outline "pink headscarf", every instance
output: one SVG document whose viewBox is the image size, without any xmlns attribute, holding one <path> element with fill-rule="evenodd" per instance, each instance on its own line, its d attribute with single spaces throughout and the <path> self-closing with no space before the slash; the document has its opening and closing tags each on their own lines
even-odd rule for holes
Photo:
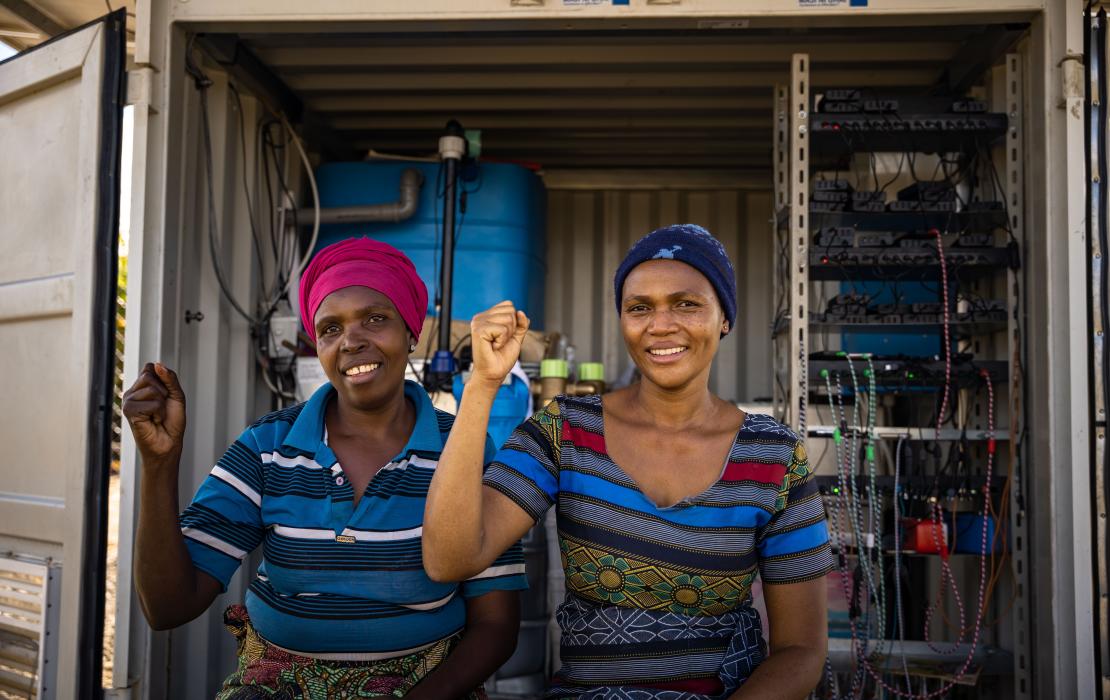
<svg viewBox="0 0 1110 700">
<path fill-rule="evenodd" d="M 428 297 L 427 289 L 410 259 L 392 246 L 365 237 L 346 239 L 323 248 L 313 258 L 301 277 L 299 292 L 301 319 L 306 333 L 315 343 L 314 316 L 323 300 L 334 291 L 351 286 L 364 286 L 382 293 L 393 303 L 413 336 L 418 340 L 427 311 Z"/>
</svg>

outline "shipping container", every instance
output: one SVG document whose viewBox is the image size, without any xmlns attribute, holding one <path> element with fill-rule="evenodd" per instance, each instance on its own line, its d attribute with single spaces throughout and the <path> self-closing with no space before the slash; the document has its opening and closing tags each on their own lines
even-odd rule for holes
<svg viewBox="0 0 1110 700">
<path fill-rule="evenodd" d="M 306 252 L 341 235 L 380 235 L 404 248 L 407 236 L 420 236 L 433 307 L 439 295 L 444 197 L 439 140 L 457 120 L 477 161 L 460 170 L 455 235 L 466 280 L 453 286 L 463 308 L 487 285 L 473 277 L 486 260 L 497 272 L 488 280 L 529 304 L 544 334 L 560 334 L 574 362 L 602 362 L 608 384 L 630 380 L 613 298 L 611 276 L 632 241 L 662 224 L 694 222 L 716 233 L 738 266 L 739 325 L 722 343 L 709 385 L 717 394 L 750 410 L 770 412 L 806 434 L 831 504 L 842 502 L 840 438 L 876 439 L 878 475 L 893 483 L 893 468 L 918 468 L 918 492 L 892 491 L 897 498 L 936 498 L 938 473 L 967 465 L 963 482 L 944 486 L 962 612 L 950 597 L 933 620 L 918 618 L 945 589 L 941 557 L 927 554 L 927 528 L 909 562 L 893 563 L 881 549 L 906 550 L 904 541 L 872 543 L 878 567 L 906 567 L 907 613 L 939 639 L 974 622 L 981 556 L 969 531 L 989 525 L 1006 533 L 982 640 L 942 654 L 921 638 L 889 647 L 882 656 L 897 684 L 907 657 L 915 664 L 914 692 L 939 692 L 967 656 L 972 673 L 944 697 L 1085 698 L 1110 695 L 1102 332 L 1102 249 L 1090 226 L 1104 225 L 1105 116 L 1097 110 L 1105 65 L 1105 19 L 1077 0 L 416 0 L 402 4 L 377 0 L 152 0 L 99 19 L 0 63 L 0 212 L 0 341 L 10 402 L 0 423 L 8 454 L 0 479 L 0 631 L 13 627 L 0 648 L 0 685 L 25 683 L 44 697 L 90 697 L 100 685 L 100 619 L 114 632 L 110 698 L 209 698 L 234 665 L 235 643 L 221 622 L 225 605 L 241 601 L 258 561 L 248 561 L 207 614 L 172 632 L 150 631 L 129 577 L 142 471 L 126 428 L 122 435 L 115 605 L 103 610 L 115 319 L 117 197 L 121 104 L 133 109 L 123 382 L 129 385 L 145 362 L 160 358 L 181 375 L 191 410 L 179 491 L 192 495 L 228 443 L 258 415 L 297 400 L 295 366 L 283 339 L 296 338 L 296 269 Z M 563 588 L 553 530 L 536 529 L 526 544 L 532 584 L 516 657 L 487 687 L 504 697 L 534 697 L 559 660 L 549 618 Z M 382 219 L 338 226 L 329 208 L 404 204 L 404 170 L 418 170 L 417 234 Z M 832 672 L 847 678 L 858 659 L 842 599 L 830 607 Z M 960 410 L 947 432 L 933 431 L 938 382 L 911 375 L 954 371 Z M 102 10 L 43 1 L 48 34 L 92 19 Z M 878 425 L 837 419 L 836 395 L 852 410 L 867 397 Z M 1005 515 L 975 520 L 976 491 L 992 492 Z M 882 211 L 853 210 L 855 193 L 884 189 Z M 951 181 L 951 200 L 922 195 L 921 180 Z M 826 389 L 825 378 L 860 384 L 898 374 L 895 384 Z M 936 308 L 938 261 L 954 264 Z M 981 478 L 989 449 L 999 484 Z M 895 282 L 872 274 L 875 267 L 901 270 Z M 877 323 L 906 326 L 896 337 Z M 957 238 L 983 229 L 990 239 Z"/>
</svg>

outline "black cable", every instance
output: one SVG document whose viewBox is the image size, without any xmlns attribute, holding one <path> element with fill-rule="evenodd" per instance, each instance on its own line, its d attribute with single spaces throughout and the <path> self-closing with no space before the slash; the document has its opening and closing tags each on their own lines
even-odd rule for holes
<svg viewBox="0 0 1110 700">
<path fill-rule="evenodd" d="M 216 242 L 217 219 L 215 209 L 213 179 L 213 153 L 209 123 L 207 94 L 212 82 L 195 63 L 192 57 L 192 42 L 195 38 L 190 40 L 186 55 L 186 70 L 193 78 L 199 93 L 207 194 L 207 215 L 209 252 L 220 290 L 235 311 L 247 321 L 252 330 L 256 324 L 256 319 L 244 309 L 234 297 L 227 285 L 219 260 Z"/>
<path fill-rule="evenodd" d="M 232 83 L 228 83 L 228 88 L 235 101 L 238 120 L 240 149 L 242 158 L 241 174 L 242 183 L 247 206 L 248 218 L 254 250 L 259 268 L 259 277 L 260 295 L 269 301 L 268 287 L 265 283 L 265 267 L 262 257 L 262 248 L 255 220 L 254 206 L 251 197 L 247 175 L 248 159 L 247 161 L 245 122 L 242 99 L 238 90 Z"/>
<path fill-rule="evenodd" d="M 268 203 L 267 211 L 269 223 L 269 234 L 272 253 L 275 260 L 279 259 L 278 250 L 278 239 L 280 232 L 275 236 L 275 231 L 278 225 L 276 217 L 277 212 L 273 196 L 273 183 L 271 179 L 268 158 L 269 152 L 264 141 L 265 120 L 260 119 L 256 125 L 256 132 L 255 137 L 258 163 L 260 164 L 265 182 L 265 186 Z"/>
</svg>

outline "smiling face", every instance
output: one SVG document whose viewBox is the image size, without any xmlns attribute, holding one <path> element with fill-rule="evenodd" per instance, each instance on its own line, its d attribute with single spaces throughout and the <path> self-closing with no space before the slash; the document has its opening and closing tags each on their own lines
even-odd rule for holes
<svg viewBox="0 0 1110 700">
<path fill-rule="evenodd" d="M 328 295 L 319 306 L 314 317 L 318 358 L 331 384 L 337 391 L 340 401 L 354 408 L 368 409 L 381 406 L 402 392 L 409 347 L 412 337 L 392 302 L 383 294 L 367 287 L 353 286 L 340 289 Z"/>
<path fill-rule="evenodd" d="M 652 260 L 636 266 L 625 279 L 621 303 L 621 329 L 629 353 L 644 379 L 666 389 L 679 389 L 700 378 L 706 381 L 722 334 L 728 330 L 724 313 L 709 280 L 693 267 L 675 260 Z"/>
</svg>

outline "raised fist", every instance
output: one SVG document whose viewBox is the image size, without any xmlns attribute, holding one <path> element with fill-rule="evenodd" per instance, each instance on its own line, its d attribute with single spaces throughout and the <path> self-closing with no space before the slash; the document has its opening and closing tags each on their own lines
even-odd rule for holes
<svg viewBox="0 0 1110 700">
<path fill-rule="evenodd" d="M 523 341 L 530 323 L 524 312 L 516 309 L 511 301 L 504 301 L 473 317 L 471 324 L 471 335 L 473 362 L 471 381 L 479 381 L 492 386 L 499 386 L 511 370 L 519 357 Z"/>
<path fill-rule="evenodd" d="M 186 399 L 176 374 L 160 363 L 146 363 L 136 381 L 123 395 L 122 412 L 128 421 L 139 451 L 145 463 L 180 456 L 186 424 Z"/>
</svg>

